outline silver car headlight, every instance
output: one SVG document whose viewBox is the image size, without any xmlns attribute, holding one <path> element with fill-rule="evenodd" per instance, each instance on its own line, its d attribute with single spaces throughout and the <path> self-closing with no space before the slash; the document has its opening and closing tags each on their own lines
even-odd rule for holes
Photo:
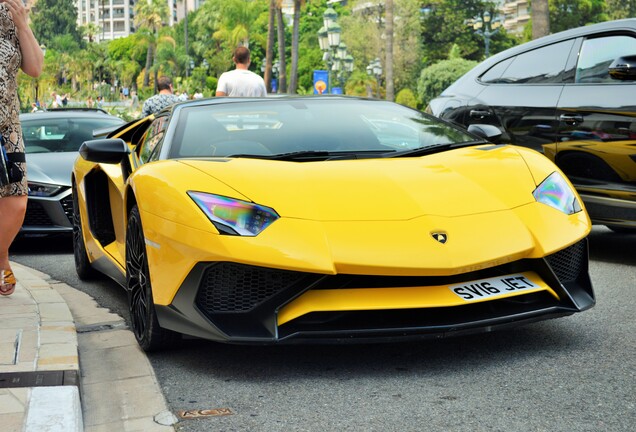
<svg viewBox="0 0 636 432">
<path fill-rule="evenodd" d="M 561 174 L 557 172 L 553 172 L 534 190 L 533 195 L 537 201 L 554 208 L 568 215 L 576 213 L 583 210 L 574 191 L 569 184 Z"/>
<path fill-rule="evenodd" d="M 48 197 L 53 196 L 60 192 L 63 188 L 62 186 L 53 184 L 42 183 L 29 181 L 28 184 L 28 195 L 31 196 Z"/>
<path fill-rule="evenodd" d="M 280 217 L 277 214 L 273 209 L 253 203 L 212 194 L 198 192 L 188 191 L 188 194 L 211 221 L 220 233 L 232 235 L 251 236 L 256 236 Z"/>
</svg>

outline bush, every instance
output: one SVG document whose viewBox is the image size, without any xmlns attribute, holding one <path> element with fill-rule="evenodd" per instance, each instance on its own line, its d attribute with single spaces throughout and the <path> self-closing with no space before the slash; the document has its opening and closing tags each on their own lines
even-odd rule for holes
<svg viewBox="0 0 636 432">
<path fill-rule="evenodd" d="M 411 89 L 407 88 L 400 90 L 396 96 L 396 102 L 403 105 L 413 108 L 417 108 L 417 100 L 414 94 Z"/>
<path fill-rule="evenodd" d="M 422 70 L 418 83 L 418 101 L 421 106 L 425 106 L 434 98 L 438 96 L 449 86 L 459 78 L 478 64 L 478 62 L 457 58 L 446 60 L 442 60 Z"/>
</svg>

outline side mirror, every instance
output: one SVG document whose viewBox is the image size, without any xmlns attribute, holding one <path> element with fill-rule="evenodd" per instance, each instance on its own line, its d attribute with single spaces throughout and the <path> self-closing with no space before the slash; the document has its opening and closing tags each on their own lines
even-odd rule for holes
<svg viewBox="0 0 636 432">
<path fill-rule="evenodd" d="M 90 162 L 112 164 L 119 164 L 130 152 L 130 151 L 126 142 L 119 138 L 112 138 L 108 139 L 100 139 L 87 141 L 83 142 L 79 150 L 79 152 L 82 158 Z"/>
<path fill-rule="evenodd" d="M 468 132 L 494 143 L 498 143 L 498 141 L 502 134 L 502 131 L 498 127 L 488 124 L 472 124 L 467 127 Z"/>
<path fill-rule="evenodd" d="M 625 81 L 630 80 L 636 80 L 636 55 L 631 55 L 629 56 L 623 56 L 616 59 L 610 64 L 609 69 L 609 73 L 611 77 L 617 80 L 621 80 Z"/>
</svg>

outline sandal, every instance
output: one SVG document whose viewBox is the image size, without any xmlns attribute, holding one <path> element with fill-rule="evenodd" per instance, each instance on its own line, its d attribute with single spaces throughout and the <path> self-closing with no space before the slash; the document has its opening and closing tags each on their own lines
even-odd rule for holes
<svg viewBox="0 0 636 432">
<path fill-rule="evenodd" d="M 0 270 L 0 295 L 7 296 L 11 295 L 14 292 L 16 283 L 17 283 L 15 276 L 11 270 Z"/>
</svg>

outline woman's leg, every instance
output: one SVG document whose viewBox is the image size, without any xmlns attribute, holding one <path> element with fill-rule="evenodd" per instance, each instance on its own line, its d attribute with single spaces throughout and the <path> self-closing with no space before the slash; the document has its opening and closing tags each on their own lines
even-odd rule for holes
<svg viewBox="0 0 636 432">
<path fill-rule="evenodd" d="M 0 198 L 0 272 L 3 272 L 2 277 L 3 281 L 0 281 L 0 294 L 7 295 L 13 292 L 14 286 L 12 275 L 6 280 L 10 270 L 9 257 L 9 248 L 22 226 L 27 204 L 27 195 L 21 196 L 9 196 Z"/>
</svg>

